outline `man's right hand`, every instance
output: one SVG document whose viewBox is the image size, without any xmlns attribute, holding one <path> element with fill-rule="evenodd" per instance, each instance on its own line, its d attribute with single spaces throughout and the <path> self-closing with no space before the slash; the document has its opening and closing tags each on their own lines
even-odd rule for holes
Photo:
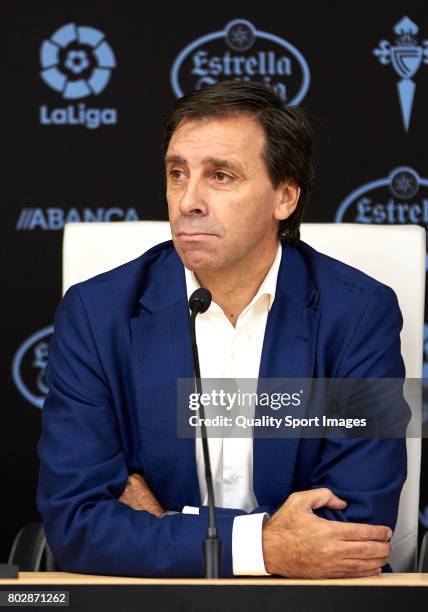
<svg viewBox="0 0 428 612">
<path fill-rule="evenodd" d="M 138 473 L 133 473 L 128 476 L 127 484 L 122 494 L 118 500 L 119 501 L 127 505 L 135 510 L 145 510 L 158 517 L 164 516 L 165 511 L 160 504 L 152 492 L 142 475 Z"/>
<path fill-rule="evenodd" d="M 325 506 L 331 509 L 343 510 L 348 503 L 335 495 L 327 488 L 318 488 L 311 490 L 292 493 L 280 508 L 263 524 L 263 554 L 266 571 L 271 574 L 275 574 L 287 577 L 307 578 L 360 577 L 379 574 L 392 548 L 388 542 L 392 535 L 390 527 L 327 520 L 314 515 L 313 510 Z"/>
</svg>

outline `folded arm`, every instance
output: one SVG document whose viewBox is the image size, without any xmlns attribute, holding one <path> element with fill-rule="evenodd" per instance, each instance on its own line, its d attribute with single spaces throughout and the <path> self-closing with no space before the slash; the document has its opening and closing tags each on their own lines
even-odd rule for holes
<svg viewBox="0 0 428 612">
<path fill-rule="evenodd" d="M 372 388 L 380 390 L 374 402 L 372 417 L 378 420 L 379 437 L 328 438 L 324 440 L 322 460 L 311 475 L 312 487 L 327 487 L 349 503 L 344 510 L 318 509 L 319 515 L 330 519 L 388 525 L 391 529 L 395 527 L 401 490 L 407 475 L 407 461 L 405 431 L 411 415 L 410 410 L 402 395 L 402 383 L 406 374 L 400 350 L 400 333 L 402 326 L 402 317 L 395 293 L 389 287 L 381 286 L 374 291 L 340 359 L 336 374 L 336 379 L 391 379 L 386 382 Z M 382 432 L 386 431 L 388 420 L 395 437 L 384 437 Z M 384 391 L 390 388 L 395 391 L 389 395 Z M 371 387 L 368 382 L 364 388 L 369 392 Z M 398 437 L 400 431 L 403 437 Z"/>
<path fill-rule="evenodd" d="M 48 363 L 45 374 L 49 389 L 42 412 L 42 433 L 38 446 L 40 468 L 37 495 L 37 505 L 44 522 L 47 538 L 59 567 L 65 571 L 113 575 L 144 576 L 201 576 L 203 572 L 202 544 L 206 534 L 207 520 L 204 515 L 173 514 L 159 517 L 145 510 L 136 510 L 118 500 L 126 488 L 129 472 L 122 448 L 112 399 L 78 286 L 74 286 L 67 291 L 56 312 L 54 335 L 50 343 Z M 237 509 L 235 513 L 219 513 L 217 519 L 219 534 L 225 546 L 224 574 L 232 576 L 232 531 L 234 516 L 242 512 Z"/>
</svg>

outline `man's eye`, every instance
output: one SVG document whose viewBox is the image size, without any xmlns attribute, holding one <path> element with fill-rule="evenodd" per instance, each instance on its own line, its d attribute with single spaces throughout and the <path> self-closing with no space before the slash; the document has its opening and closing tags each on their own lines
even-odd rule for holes
<svg viewBox="0 0 428 612">
<path fill-rule="evenodd" d="M 172 179 L 176 179 L 176 180 L 181 178 L 181 176 L 182 172 L 179 170 L 174 169 L 176 170 L 170 170 L 169 175 L 170 175 Z"/>
<path fill-rule="evenodd" d="M 233 177 L 223 172 L 219 171 L 214 174 L 214 175 L 216 178 L 216 182 L 223 183 L 227 183 L 234 179 L 233 178 Z"/>
</svg>

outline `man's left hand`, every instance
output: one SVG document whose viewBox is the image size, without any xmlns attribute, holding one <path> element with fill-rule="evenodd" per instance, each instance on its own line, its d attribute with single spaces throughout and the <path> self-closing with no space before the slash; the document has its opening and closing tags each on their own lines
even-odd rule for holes
<svg viewBox="0 0 428 612">
<path fill-rule="evenodd" d="M 130 475 L 129 475 L 126 487 L 119 500 L 135 510 L 145 510 L 159 517 L 164 515 L 165 511 L 155 497 L 141 474 L 135 473 Z"/>
</svg>

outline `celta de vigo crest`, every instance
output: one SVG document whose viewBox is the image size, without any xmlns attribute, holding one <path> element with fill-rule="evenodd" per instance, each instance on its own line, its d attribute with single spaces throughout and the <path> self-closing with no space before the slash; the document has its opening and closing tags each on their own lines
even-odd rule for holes
<svg viewBox="0 0 428 612">
<path fill-rule="evenodd" d="M 397 84 L 398 95 L 404 130 L 408 131 L 409 129 L 416 86 L 412 79 L 419 69 L 422 63 L 428 64 L 428 40 L 423 40 L 419 45 L 417 36 L 419 29 L 417 25 L 405 15 L 394 27 L 394 31 L 396 35 L 395 44 L 391 44 L 386 40 L 382 39 L 377 48 L 373 50 L 374 55 L 378 58 L 379 62 L 384 65 L 391 64 L 394 70 L 400 79 Z"/>
</svg>

